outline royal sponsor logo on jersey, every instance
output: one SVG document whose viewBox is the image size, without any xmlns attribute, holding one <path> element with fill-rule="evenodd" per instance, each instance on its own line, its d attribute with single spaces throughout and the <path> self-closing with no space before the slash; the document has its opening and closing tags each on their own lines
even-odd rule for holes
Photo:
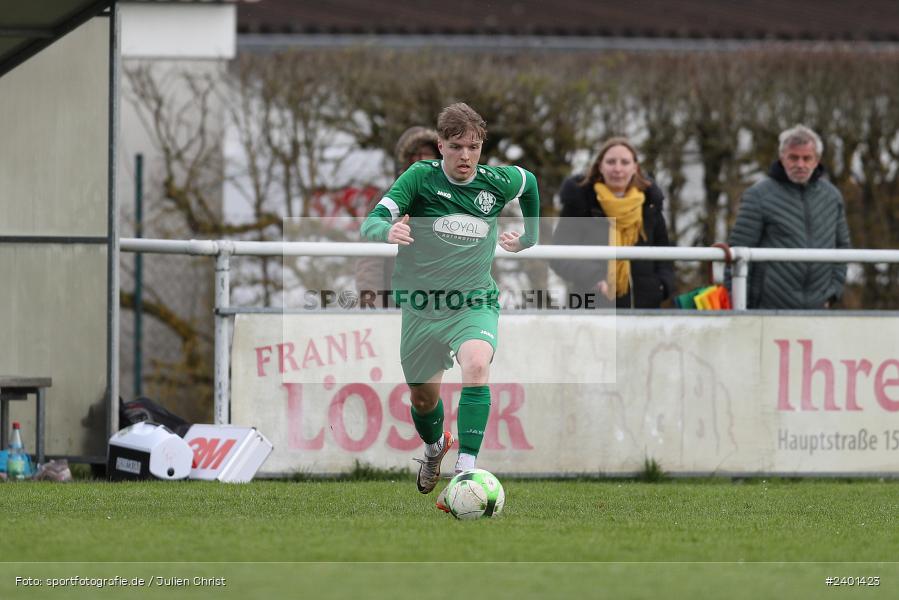
<svg viewBox="0 0 899 600">
<path fill-rule="evenodd" d="M 438 196 L 449 199 L 453 198 L 449 192 L 443 191 L 442 190 L 436 192 Z"/>
<path fill-rule="evenodd" d="M 452 245 L 465 247 L 473 246 L 486 237 L 489 231 L 489 226 L 487 222 L 475 216 L 467 214 L 453 214 L 438 218 L 434 221 L 433 228 L 435 235 L 443 241 Z"/>
<path fill-rule="evenodd" d="M 489 214 L 496 202 L 495 196 L 491 193 L 485 190 L 479 193 L 475 199 L 476 206 L 485 214 Z"/>
</svg>

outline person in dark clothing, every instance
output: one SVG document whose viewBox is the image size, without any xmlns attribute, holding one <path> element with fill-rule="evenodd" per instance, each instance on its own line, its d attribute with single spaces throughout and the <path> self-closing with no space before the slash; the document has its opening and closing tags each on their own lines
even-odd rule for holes
<svg viewBox="0 0 899 600">
<path fill-rule="evenodd" d="M 362 299 L 374 299 L 367 303 L 375 307 L 394 306 L 392 295 L 388 293 L 391 287 L 395 258 L 365 257 L 357 260 L 355 264 L 355 273 L 356 287 Z M 414 126 L 406 130 L 397 141 L 394 154 L 396 168 L 394 173 L 397 177 L 417 161 L 439 159 L 440 155 L 437 144 L 438 139 L 436 130 L 420 126 Z M 367 208 L 366 214 L 372 210 L 382 198 L 378 194 Z"/>
<path fill-rule="evenodd" d="M 822 141 L 814 131 L 801 124 L 780 133 L 779 159 L 772 164 L 766 176 L 744 192 L 728 242 L 731 247 L 805 248 L 826 249 L 851 247 L 843 198 L 837 188 L 825 179 L 823 167 L 819 164 L 823 149 Z M 846 263 L 762 262 L 750 264 L 748 286 L 747 307 L 769 309 L 819 309 L 829 307 L 841 298 L 847 270 Z"/>
<path fill-rule="evenodd" d="M 604 143 L 586 175 L 576 175 L 565 180 L 560 191 L 562 210 L 554 235 L 554 243 L 562 245 L 605 245 L 670 246 L 666 222 L 662 211 L 664 196 L 661 190 L 641 172 L 634 146 L 625 138 L 615 137 Z M 671 261 L 611 261 L 553 260 L 551 266 L 568 284 L 569 306 L 577 306 L 571 301 L 576 297 L 581 307 L 600 307 L 613 305 L 618 308 L 658 308 L 663 301 L 671 296 L 674 288 L 674 275 Z"/>
</svg>

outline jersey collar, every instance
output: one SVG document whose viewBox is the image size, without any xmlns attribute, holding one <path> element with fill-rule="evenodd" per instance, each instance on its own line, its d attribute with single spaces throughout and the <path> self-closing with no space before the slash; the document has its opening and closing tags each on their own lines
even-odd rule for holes
<svg viewBox="0 0 899 600">
<path fill-rule="evenodd" d="M 454 185 L 465 186 L 470 184 L 476 177 L 478 173 L 478 165 L 476 164 L 471 177 L 467 181 L 461 182 L 455 180 L 449 176 L 445 169 L 445 164 L 443 160 L 441 160 L 441 167 L 445 176 L 450 183 Z"/>
</svg>

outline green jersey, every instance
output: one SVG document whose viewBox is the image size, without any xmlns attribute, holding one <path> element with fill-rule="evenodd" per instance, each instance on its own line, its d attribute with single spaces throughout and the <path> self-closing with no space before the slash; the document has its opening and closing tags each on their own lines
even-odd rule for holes
<svg viewBox="0 0 899 600">
<path fill-rule="evenodd" d="M 401 175 L 363 223 L 361 230 L 364 238 L 385 241 L 392 222 L 403 215 L 409 215 L 413 244 L 399 247 L 392 283 L 397 305 L 426 317 L 441 318 L 447 310 L 461 309 L 460 300 L 470 306 L 471 297 L 495 302 L 498 292 L 491 270 L 498 237 L 497 217 L 507 203 L 519 199 L 525 221 L 525 231 L 519 240 L 524 248 L 534 245 L 538 239 L 539 198 L 535 176 L 521 167 L 477 165 L 475 176 L 468 183 L 457 183 L 446 177 L 441 160 L 418 161 Z"/>
</svg>

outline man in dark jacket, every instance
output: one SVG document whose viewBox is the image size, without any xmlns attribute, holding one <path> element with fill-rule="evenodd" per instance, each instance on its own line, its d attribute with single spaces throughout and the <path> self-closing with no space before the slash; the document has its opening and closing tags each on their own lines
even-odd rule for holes
<svg viewBox="0 0 899 600">
<path fill-rule="evenodd" d="M 808 127 L 798 125 L 780 133 L 779 159 L 770 168 L 767 176 L 744 192 L 733 229 L 728 242 L 730 246 L 781 248 L 850 248 L 850 242 L 843 198 L 837 188 L 822 177 L 823 169 L 819 163 L 824 148 L 820 137 Z M 797 262 L 765 263 L 750 264 L 747 308 L 780 309 L 819 309 L 828 307 L 841 298 L 847 269 L 846 264 Z"/>
</svg>

